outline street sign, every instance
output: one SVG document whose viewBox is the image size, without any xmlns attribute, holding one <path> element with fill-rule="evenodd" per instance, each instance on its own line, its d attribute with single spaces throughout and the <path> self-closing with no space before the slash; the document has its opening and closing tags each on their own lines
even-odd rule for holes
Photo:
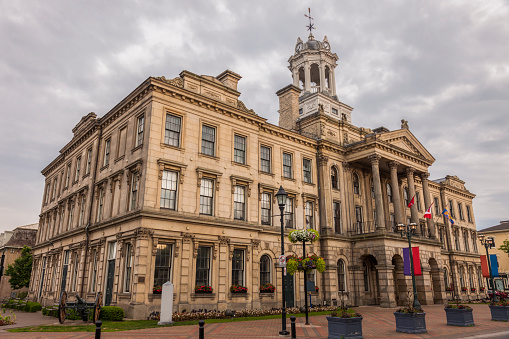
<svg viewBox="0 0 509 339">
<path fill-rule="evenodd" d="M 284 255 L 280 255 L 279 258 L 279 267 L 286 267 L 286 256 Z"/>
</svg>

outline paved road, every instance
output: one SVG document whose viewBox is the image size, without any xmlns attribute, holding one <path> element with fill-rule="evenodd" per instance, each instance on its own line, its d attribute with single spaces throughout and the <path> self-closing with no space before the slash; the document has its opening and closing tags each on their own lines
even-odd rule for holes
<svg viewBox="0 0 509 339">
<path fill-rule="evenodd" d="M 395 332 L 394 309 L 384 309 L 377 307 L 359 307 L 358 311 L 363 315 L 363 338 L 445 338 L 449 339 L 460 338 L 478 339 L 489 338 L 509 338 L 509 322 L 492 322 L 488 305 L 473 305 L 475 326 L 465 328 L 447 326 L 445 314 L 442 305 L 424 306 L 427 313 L 426 318 L 428 333 L 418 335 L 414 335 Z M 248 338 L 280 338 L 278 333 L 281 328 L 281 319 L 276 319 L 255 321 L 205 324 L 205 339 Z M 193 339 L 198 338 L 198 325 L 191 326 L 181 326 L 107 333 L 102 333 L 102 338 L 121 338 L 125 339 L 134 338 L 140 339 L 144 338 L 157 339 L 155 338 Z M 304 325 L 305 318 L 297 318 L 297 338 L 327 338 L 327 321 L 325 316 L 312 316 L 310 320 L 311 326 Z M 0 331 L 0 338 L 57 338 L 61 339 L 74 338 L 94 338 L 94 333 L 13 333 L 5 332 L 2 327 Z M 22 312 L 18 312 L 18 321 L 26 326 L 30 322 L 35 325 L 42 322 L 55 323 L 55 318 L 43 317 L 40 313 L 35 315 Z M 288 318 L 288 329 L 290 329 L 290 322 Z M 75 324 L 81 324 L 77 320 Z"/>
</svg>

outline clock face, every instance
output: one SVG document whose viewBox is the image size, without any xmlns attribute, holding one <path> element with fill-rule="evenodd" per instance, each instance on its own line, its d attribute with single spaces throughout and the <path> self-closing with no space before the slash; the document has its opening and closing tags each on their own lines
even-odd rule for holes
<svg viewBox="0 0 509 339">
<path fill-rule="evenodd" d="M 302 43 L 298 43 L 295 48 L 296 53 L 300 52 L 302 50 L 303 46 L 303 45 Z"/>
</svg>

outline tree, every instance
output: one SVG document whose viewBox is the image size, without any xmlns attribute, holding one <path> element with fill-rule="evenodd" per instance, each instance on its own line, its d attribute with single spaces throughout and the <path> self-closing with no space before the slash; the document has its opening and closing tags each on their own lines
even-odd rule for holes
<svg viewBox="0 0 509 339">
<path fill-rule="evenodd" d="M 8 266 L 4 274 L 10 276 L 9 281 L 11 288 L 15 290 L 25 287 L 29 287 L 30 279 L 32 268 L 32 264 L 33 260 L 30 247 L 24 246 L 22 250 L 21 256 L 15 260 L 13 264 Z"/>
<path fill-rule="evenodd" d="M 503 244 L 499 247 L 499 250 L 501 250 L 509 255 L 509 240 L 505 239 L 507 240 L 504 240 Z"/>
</svg>

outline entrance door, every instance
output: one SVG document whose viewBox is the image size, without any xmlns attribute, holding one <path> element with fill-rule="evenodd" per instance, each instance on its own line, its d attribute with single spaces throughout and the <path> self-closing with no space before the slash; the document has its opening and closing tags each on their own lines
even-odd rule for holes
<svg viewBox="0 0 509 339">
<path fill-rule="evenodd" d="M 294 279 L 292 275 L 287 274 L 285 278 L 286 305 L 287 309 L 289 307 L 294 307 L 295 302 L 294 299 Z"/>
<path fill-rule="evenodd" d="M 114 275 L 115 264 L 115 260 L 114 259 L 112 260 L 108 260 L 108 266 L 107 271 L 108 269 L 107 278 L 106 288 L 105 301 L 105 306 L 109 306 L 111 302 L 112 298 L 113 285 Z"/>
</svg>

